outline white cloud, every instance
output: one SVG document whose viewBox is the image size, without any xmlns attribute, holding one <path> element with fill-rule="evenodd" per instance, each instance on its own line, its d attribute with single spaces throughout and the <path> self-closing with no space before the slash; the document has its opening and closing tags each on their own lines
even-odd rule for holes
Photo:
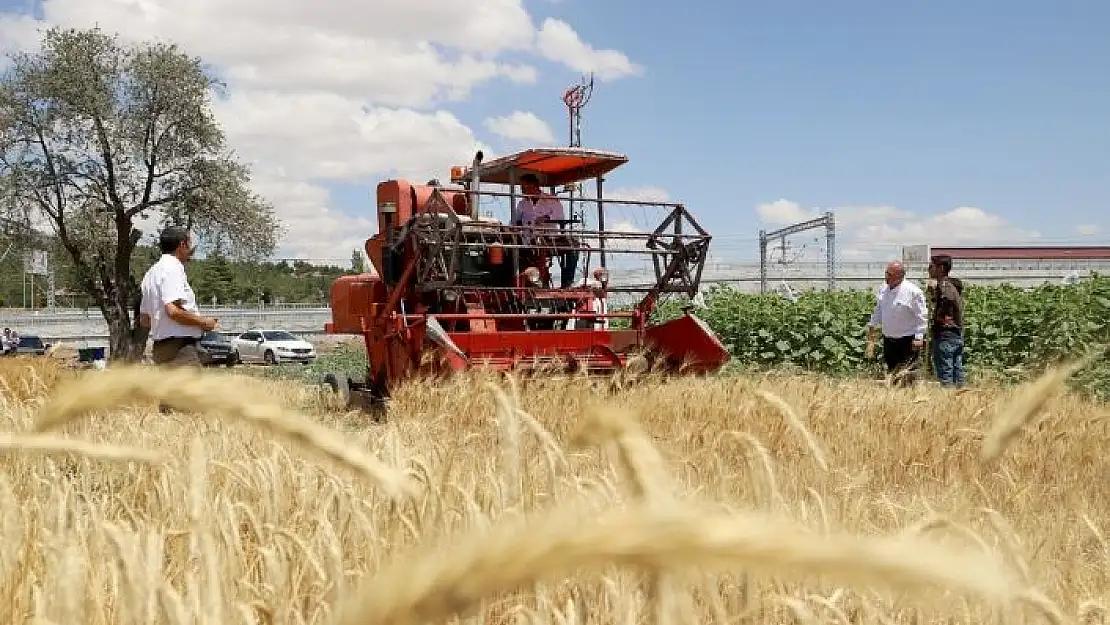
<svg viewBox="0 0 1110 625">
<path fill-rule="evenodd" d="M 355 0 L 235 0 L 184 2 L 173 0 L 42 0 L 43 23 L 15 13 L 0 12 L 0 50 L 33 49 L 38 41 L 37 29 L 49 25 L 82 28 L 97 26 L 131 41 L 156 39 L 174 42 L 214 67 L 228 84 L 230 97 L 213 105 L 232 147 L 255 167 L 258 190 L 272 200 L 288 229 L 281 253 L 304 258 L 322 253 L 347 263 L 351 241 L 358 244 L 374 231 L 370 218 L 364 224 L 339 213 L 325 183 L 332 180 L 366 185 L 368 196 L 380 177 L 445 178 L 451 164 L 469 163 L 476 148 L 493 153 L 450 109 L 451 103 L 466 99 L 474 89 L 497 79 L 523 86 L 537 82 L 538 73 L 531 61 L 545 58 L 578 71 L 595 70 L 602 80 L 634 75 L 643 71 L 619 51 L 593 49 L 567 23 L 547 19 L 540 30 L 521 0 L 376 0 L 368 3 Z M 517 134 L 545 140 L 542 121 L 529 127 L 523 113 L 515 118 Z"/>
<path fill-rule="evenodd" d="M 670 194 L 663 188 L 651 186 L 644 186 L 642 187 L 623 187 L 605 191 L 605 196 L 610 199 L 631 201 L 654 202 L 671 202 Z"/>
<path fill-rule="evenodd" d="M 548 18 L 543 22 L 537 37 L 537 46 L 540 53 L 549 60 L 560 62 L 575 70 L 585 73 L 594 72 L 599 80 L 611 80 L 643 74 L 643 68 L 633 62 L 624 54 L 615 50 L 597 50 L 581 40 L 571 26 L 564 21 Z"/>
<path fill-rule="evenodd" d="M 464 3 L 436 0 L 359 2 L 355 0 L 327 0 L 311 3 L 294 0 L 233 0 L 218 2 L 178 2 L 174 0 L 149 0 L 139 3 L 122 0 L 44 0 L 43 11 L 47 22 L 69 27 L 100 26 L 130 40 L 154 38 L 170 40 L 222 69 L 235 87 L 278 89 L 296 92 L 319 89 L 367 99 L 380 105 L 426 107 L 443 98 L 464 98 L 472 87 L 501 75 L 526 82 L 535 80 L 535 72 L 494 60 L 497 53 L 529 49 L 533 44 L 533 24 L 519 0 L 480 0 Z M 212 36 L 215 25 L 222 36 Z"/>
<path fill-rule="evenodd" d="M 446 111 L 424 114 L 408 109 L 368 107 L 359 101 L 332 93 L 313 93 L 282 95 L 272 92 L 242 91 L 213 107 L 232 143 L 243 157 L 256 163 L 259 168 L 285 176 L 355 182 L 379 173 L 417 179 L 422 182 L 431 177 L 446 178 L 451 164 L 469 163 L 476 149 L 486 149 L 454 115 Z"/>
<path fill-rule="evenodd" d="M 531 112 L 515 111 L 506 116 L 486 118 L 483 125 L 491 132 L 508 140 L 522 143 L 545 144 L 550 145 L 556 141 L 552 130 L 548 124 Z"/>
<path fill-rule="evenodd" d="M 1015 226 L 1000 215 L 988 212 L 980 208 L 964 206 L 929 215 L 921 215 L 892 206 L 880 205 L 863 205 L 832 208 L 836 225 L 838 257 L 843 260 L 873 260 L 899 257 L 903 245 L 1019 245 L 1031 243 L 1041 237 L 1040 232 Z M 769 230 L 822 216 L 826 209 L 807 208 L 787 199 L 756 206 L 756 213 Z M 812 232 L 813 236 L 823 236 L 823 229 Z M 808 232 L 796 236 L 812 236 Z"/>
<path fill-rule="evenodd" d="M 758 205 L 756 209 L 757 214 L 762 221 L 771 226 L 785 226 L 811 219 L 819 215 L 814 211 L 804 208 L 799 203 L 783 199 Z"/>
<path fill-rule="evenodd" d="M 1093 236 L 1098 234 L 1101 232 L 1101 228 L 1096 224 L 1084 224 L 1076 227 L 1076 233 L 1083 236 Z"/>
<path fill-rule="evenodd" d="M 311 261 L 325 259 L 346 265 L 353 250 L 363 250 L 366 239 L 377 232 L 377 223 L 374 211 L 367 211 L 366 216 L 352 217 L 330 208 L 331 200 L 328 189 L 294 178 L 277 175 L 255 175 L 255 185 L 259 193 L 263 194 L 281 208 L 281 216 L 290 236 L 299 242 L 288 257 Z"/>
</svg>

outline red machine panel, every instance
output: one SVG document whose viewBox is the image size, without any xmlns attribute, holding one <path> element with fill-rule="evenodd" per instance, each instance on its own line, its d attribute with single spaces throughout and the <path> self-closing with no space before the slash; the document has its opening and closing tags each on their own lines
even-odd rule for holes
<svg viewBox="0 0 1110 625">
<path fill-rule="evenodd" d="M 385 232 L 389 228 L 405 223 L 426 204 L 437 187 L 425 185 L 413 185 L 403 180 L 388 180 L 377 184 L 377 211 L 379 223 L 379 233 Z M 468 196 L 464 191 L 438 188 L 455 213 L 470 216 Z"/>
<path fill-rule="evenodd" d="M 333 321 L 326 324 L 325 331 L 329 333 L 346 334 L 362 334 L 362 318 L 366 319 L 367 323 L 380 312 L 378 308 L 385 304 L 387 297 L 386 287 L 378 277 L 372 274 L 361 274 L 353 276 L 342 276 L 335 280 L 331 288 L 330 299 Z"/>
</svg>

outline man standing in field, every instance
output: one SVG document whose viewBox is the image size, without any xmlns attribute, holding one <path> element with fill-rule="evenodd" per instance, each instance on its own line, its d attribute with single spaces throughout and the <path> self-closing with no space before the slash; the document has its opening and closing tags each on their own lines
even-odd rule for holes
<svg viewBox="0 0 1110 625">
<path fill-rule="evenodd" d="M 200 365 L 197 343 L 204 332 L 214 330 L 218 324 L 216 319 L 199 315 L 195 296 L 187 278 L 184 265 L 192 255 L 194 249 L 187 229 L 177 226 L 170 226 L 161 233 L 159 244 L 162 256 L 146 273 L 141 284 L 142 299 L 140 310 L 140 325 L 150 323 L 150 335 L 153 340 L 152 355 L 155 364 L 196 366 Z"/>
<path fill-rule="evenodd" d="M 902 263 L 896 261 L 888 264 L 885 271 L 885 284 L 879 291 L 877 303 L 868 323 L 866 355 L 870 359 L 874 353 L 875 334 L 881 328 L 883 335 L 883 355 L 889 373 L 894 375 L 896 384 L 905 385 L 911 383 L 927 328 L 927 307 L 924 292 L 915 284 L 905 280 L 905 269 Z"/>
<path fill-rule="evenodd" d="M 929 276 L 936 282 L 933 305 L 934 309 L 932 324 L 932 346 L 931 355 L 936 376 L 942 385 L 962 387 L 965 383 L 963 364 L 963 352 L 964 344 L 962 335 L 964 304 L 960 282 L 949 276 L 952 265 L 952 258 L 947 255 L 937 255 L 932 257 L 929 267 Z"/>
</svg>

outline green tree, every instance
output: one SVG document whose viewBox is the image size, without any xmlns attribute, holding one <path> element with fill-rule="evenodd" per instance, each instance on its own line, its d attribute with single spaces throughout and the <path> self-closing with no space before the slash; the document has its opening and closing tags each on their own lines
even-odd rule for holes
<svg viewBox="0 0 1110 625">
<path fill-rule="evenodd" d="M 209 303 L 213 297 L 221 304 L 227 305 L 233 298 L 234 294 L 233 290 L 234 274 L 228 260 L 220 253 L 207 256 L 203 265 L 202 279 L 196 288 L 198 296 L 202 297 L 205 303 Z"/>
<path fill-rule="evenodd" d="M 47 222 L 72 262 L 75 278 L 108 323 L 112 356 L 125 359 L 139 355 L 146 336 L 135 327 L 140 293 L 132 256 L 144 233 L 137 224 L 153 231 L 170 222 L 191 227 L 201 243 L 235 250 L 237 257 L 252 259 L 271 254 L 282 230 L 267 202 L 250 191 L 248 170 L 225 149 L 223 134 L 210 111 L 210 97 L 218 82 L 206 73 L 200 60 L 167 43 L 128 45 L 98 30 L 49 29 L 44 35 L 40 52 L 11 54 L 11 64 L 0 79 L 0 183 L 13 200 L 1 208 L 14 222 Z"/>
<path fill-rule="evenodd" d="M 356 274 L 361 274 L 366 271 L 364 255 L 361 250 L 356 249 L 352 251 L 351 262 L 351 269 Z"/>
</svg>

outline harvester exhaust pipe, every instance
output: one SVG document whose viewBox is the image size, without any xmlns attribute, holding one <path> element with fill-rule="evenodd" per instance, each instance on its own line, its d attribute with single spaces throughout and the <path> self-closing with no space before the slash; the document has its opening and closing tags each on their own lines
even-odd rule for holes
<svg viewBox="0 0 1110 625">
<path fill-rule="evenodd" d="M 483 160 L 484 156 L 482 151 L 478 149 L 472 162 L 470 172 L 470 213 L 473 218 L 477 218 L 479 213 L 478 210 L 479 198 L 478 193 L 480 180 L 478 168 Z"/>
</svg>

